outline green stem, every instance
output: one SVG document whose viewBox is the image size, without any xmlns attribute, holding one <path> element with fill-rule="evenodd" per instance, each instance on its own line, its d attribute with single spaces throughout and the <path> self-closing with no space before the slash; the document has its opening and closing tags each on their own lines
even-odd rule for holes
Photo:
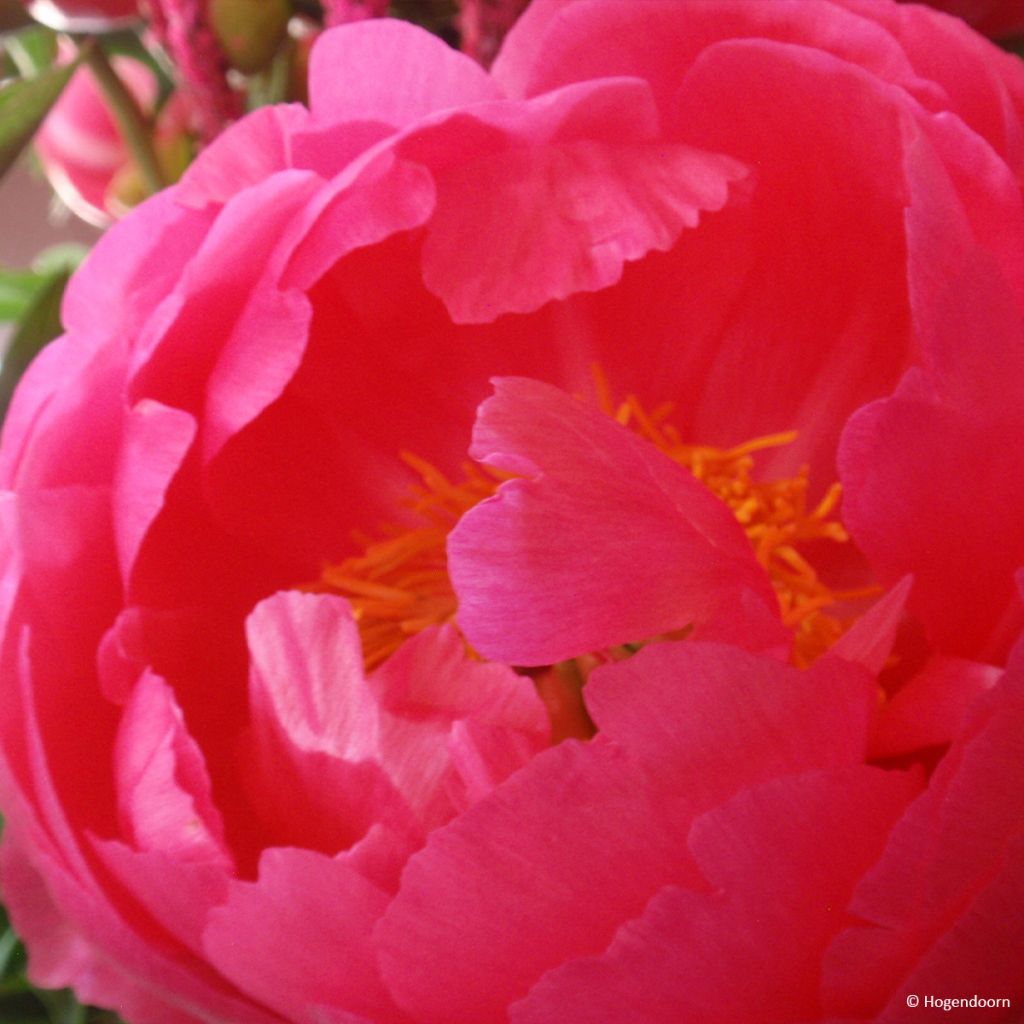
<svg viewBox="0 0 1024 1024">
<path fill-rule="evenodd" d="M 80 51 L 86 64 L 90 67 L 117 123 L 122 136 L 137 166 L 148 191 L 153 194 L 163 188 L 166 183 L 154 148 L 151 127 L 134 97 L 117 74 L 98 40 L 90 39 L 80 46 Z"/>
</svg>

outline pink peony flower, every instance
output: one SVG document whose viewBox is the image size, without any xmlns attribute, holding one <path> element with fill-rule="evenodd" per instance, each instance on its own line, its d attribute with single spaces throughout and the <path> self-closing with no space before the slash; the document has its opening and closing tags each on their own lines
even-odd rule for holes
<svg viewBox="0 0 1024 1024">
<path fill-rule="evenodd" d="M 130 155 L 93 75 L 87 67 L 76 72 L 35 137 L 35 146 L 46 176 L 59 196 L 74 213 L 91 223 L 105 226 L 113 218 L 116 207 L 110 189 L 116 178 L 130 164 Z M 115 57 L 113 67 L 144 111 L 151 112 L 156 102 L 158 86 L 154 73 L 140 61 L 127 57 Z"/>
<path fill-rule="evenodd" d="M 1021 66 L 964 27 L 924 9 L 868 2 L 535 3 L 509 36 L 492 74 L 407 24 L 373 19 L 325 33 L 312 52 L 311 107 L 263 108 L 218 136 L 181 181 L 111 229 L 73 281 L 65 303 L 66 336 L 44 351 L 21 383 L 5 424 L 0 731 L 4 893 L 39 984 L 65 986 L 139 1024 L 733 1022 L 914 1020 L 908 996 L 997 998 L 985 1019 L 1008 1020 L 1024 996 L 1024 647 L 1007 660 L 1023 622 L 1013 574 L 1024 561 L 1024 479 L 1019 452 L 1024 321 Z"/>
<path fill-rule="evenodd" d="M 138 18 L 138 0 L 23 0 L 33 17 L 52 28 L 62 31 L 87 32 L 107 31 L 119 28 Z"/>
</svg>

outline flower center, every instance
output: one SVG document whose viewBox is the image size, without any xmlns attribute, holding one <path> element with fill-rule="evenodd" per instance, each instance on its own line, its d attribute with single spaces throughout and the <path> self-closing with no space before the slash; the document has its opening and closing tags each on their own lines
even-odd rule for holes
<svg viewBox="0 0 1024 1024">
<path fill-rule="evenodd" d="M 878 592 L 876 588 L 854 591 L 834 591 L 822 581 L 801 548 L 822 539 L 843 543 L 850 538 L 836 515 L 842 487 L 835 482 L 812 508 L 808 500 L 809 481 L 806 466 L 792 478 L 761 480 L 754 475 L 757 453 L 791 444 L 798 435 L 793 431 L 763 436 L 728 449 L 686 443 L 669 419 L 673 407 L 667 402 L 648 413 L 634 394 L 617 404 L 612 401 L 604 377 L 595 370 L 600 407 L 623 427 L 634 431 L 692 474 L 732 510 L 773 584 L 784 624 L 794 630 L 793 663 L 802 668 L 830 648 L 849 625 L 829 610 L 838 603 Z M 458 602 L 447 571 L 446 541 L 450 532 L 467 511 L 493 494 L 510 475 L 467 461 L 461 480 L 450 480 L 437 467 L 406 451 L 400 456 L 421 478 L 406 503 L 422 525 L 384 527 L 377 538 L 359 536 L 361 553 L 323 569 L 321 576 L 309 589 L 341 595 L 349 599 L 360 630 L 366 669 L 373 669 L 397 650 L 406 639 L 431 625 L 454 622 Z"/>
</svg>

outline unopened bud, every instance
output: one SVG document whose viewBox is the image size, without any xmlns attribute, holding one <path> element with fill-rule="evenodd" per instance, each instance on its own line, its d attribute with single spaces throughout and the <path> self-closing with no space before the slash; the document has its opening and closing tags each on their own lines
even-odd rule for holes
<svg viewBox="0 0 1024 1024">
<path fill-rule="evenodd" d="M 292 12 L 290 0 L 209 0 L 208 21 L 230 65 L 245 74 L 258 72 L 268 65 L 276 53 L 286 33 L 288 22 Z"/>
</svg>

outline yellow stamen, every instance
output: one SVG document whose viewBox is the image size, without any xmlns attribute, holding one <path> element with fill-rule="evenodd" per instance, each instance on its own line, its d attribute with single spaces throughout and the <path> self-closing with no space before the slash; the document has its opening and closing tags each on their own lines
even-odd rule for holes
<svg viewBox="0 0 1024 1024">
<path fill-rule="evenodd" d="M 673 406 L 665 402 L 649 413 L 632 393 L 616 407 L 604 375 L 595 367 L 594 375 L 599 407 L 625 428 L 639 434 L 691 473 L 732 510 L 774 586 L 783 622 L 794 631 L 793 663 L 804 667 L 830 648 L 847 626 L 827 610 L 835 604 L 877 593 L 876 587 L 855 591 L 834 591 L 821 581 L 800 546 L 823 539 L 843 543 L 849 536 L 835 515 L 842 496 L 840 484 L 833 484 L 813 508 L 808 509 L 808 472 L 806 467 L 791 478 L 764 481 L 754 476 L 755 455 L 794 443 L 796 431 L 782 432 L 755 438 L 725 450 L 686 443 L 669 419 Z M 406 451 L 400 456 L 421 478 L 406 504 L 420 524 L 411 528 L 389 527 L 385 539 L 358 538 L 363 552 L 323 571 L 320 579 L 308 589 L 341 594 L 350 600 L 360 629 L 367 669 L 381 664 L 410 636 L 431 625 L 453 622 L 458 605 L 447 572 L 446 542 L 448 535 L 465 512 L 494 493 L 510 475 L 466 462 L 461 481 L 450 480 L 434 465 Z"/>
</svg>

